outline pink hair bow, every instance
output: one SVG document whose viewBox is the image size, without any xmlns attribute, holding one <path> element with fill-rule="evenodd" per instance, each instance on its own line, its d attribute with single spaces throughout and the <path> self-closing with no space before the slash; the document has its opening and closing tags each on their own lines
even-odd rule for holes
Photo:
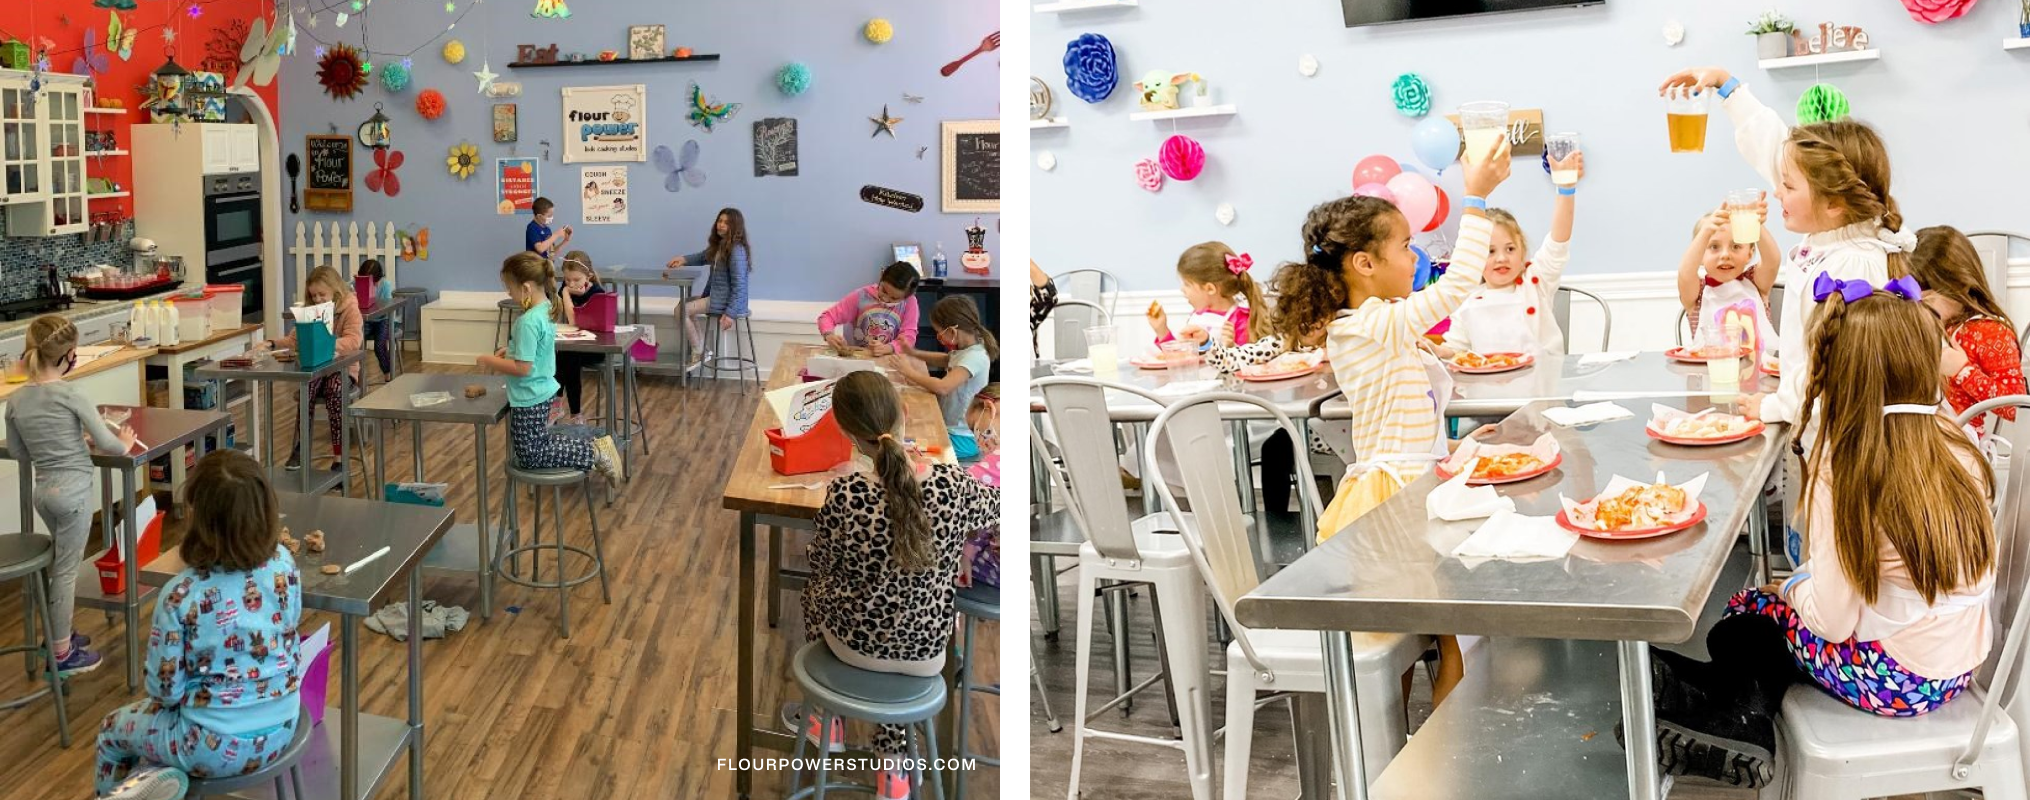
<svg viewBox="0 0 2030 800">
<path fill-rule="evenodd" d="M 1248 271 L 1252 265 L 1252 257 L 1245 253 L 1237 254 L 1228 253 L 1225 257 L 1225 262 L 1228 270 L 1232 273 L 1238 275 Z"/>
</svg>

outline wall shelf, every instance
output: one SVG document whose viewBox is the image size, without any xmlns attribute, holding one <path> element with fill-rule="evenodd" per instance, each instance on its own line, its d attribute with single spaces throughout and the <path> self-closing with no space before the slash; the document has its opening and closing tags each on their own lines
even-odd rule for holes
<svg viewBox="0 0 2030 800">
<path fill-rule="evenodd" d="M 85 155 L 89 157 L 92 156 L 125 156 L 130 154 L 130 151 L 123 149 L 114 149 L 110 150 L 86 151 Z"/>
<path fill-rule="evenodd" d="M 1036 129 L 1068 128 L 1070 124 L 1068 117 L 1050 117 L 1041 119 L 1034 119 L 1029 122 L 1029 128 Z"/>
<path fill-rule="evenodd" d="M 2030 49 L 2030 37 L 2003 39 L 2002 49 L 2009 50 Z"/>
<path fill-rule="evenodd" d="M 83 112 L 88 115 L 118 115 L 126 113 L 129 109 L 121 108 L 95 108 L 85 108 Z"/>
<path fill-rule="evenodd" d="M 1841 63 L 1879 60 L 1881 56 L 1880 49 L 1871 48 L 1867 50 L 1834 52 L 1823 54 L 1758 60 L 1758 66 L 1764 70 L 1789 68 L 1818 66 Z"/>
<path fill-rule="evenodd" d="M 1047 3 L 1034 6 L 1033 11 L 1038 14 L 1071 12 L 1098 9 L 1135 7 L 1139 5 L 1139 0 L 1063 0 L 1059 2 Z"/>
<path fill-rule="evenodd" d="M 90 199 L 105 199 L 129 197 L 132 193 L 125 191 L 104 193 L 93 193 L 85 195 Z"/>
<path fill-rule="evenodd" d="M 1187 107 L 1171 110 L 1138 112 L 1130 115 L 1130 119 L 1135 121 L 1177 119 L 1218 116 L 1228 116 L 1237 114 L 1237 106 L 1229 104 L 1207 107 Z"/>
<path fill-rule="evenodd" d="M 661 63 L 716 62 L 722 57 L 718 54 L 695 54 L 681 59 L 673 56 L 653 59 L 617 59 L 610 61 L 602 61 L 595 59 L 574 62 L 562 60 L 550 63 L 514 62 L 506 65 L 510 68 L 582 67 Z"/>
</svg>

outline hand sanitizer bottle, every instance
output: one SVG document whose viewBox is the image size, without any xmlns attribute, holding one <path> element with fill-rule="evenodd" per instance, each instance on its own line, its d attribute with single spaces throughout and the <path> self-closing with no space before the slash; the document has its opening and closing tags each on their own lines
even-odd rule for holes
<svg viewBox="0 0 2030 800">
<path fill-rule="evenodd" d="M 936 250 L 933 259 L 933 277 L 939 278 L 943 278 L 947 277 L 948 271 L 948 260 L 942 248 L 941 241 L 936 246 Z"/>
</svg>

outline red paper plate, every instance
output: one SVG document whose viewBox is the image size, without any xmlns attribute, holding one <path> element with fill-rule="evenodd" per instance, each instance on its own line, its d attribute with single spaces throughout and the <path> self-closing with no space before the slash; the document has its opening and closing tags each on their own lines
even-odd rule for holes
<svg viewBox="0 0 2030 800">
<path fill-rule="evenodd" d="M 1129 361 L 1131 365 L 1143 370 L 1167 370 L 1171 363 L 1158 359 L 1150 360 L 1137 358 Z M 1183 362 L 1185 366 L 1197 366 L 1200 362 L 1200 358 L 1194 357 L 1187 362 Z"/>
<path fill-rule="evenodd" d="M 1672 444 L 1692 446 L 1707 446 L 1728 444 L 1742 441 L 1762 435 L 1766 427 L 1761 421 L 1755 421 L 1751 428 L 1744 432 L 1724 437 L 1708 438 L 1698 438 L 1667 436 L 1647 424 L 1645 430 L 1651 437 Z"/>
<path fill-rule="evenodd" d="M 1745 349 L 1736 352 L 1733 356 L 1700 356 L 1693 353 L 1690 348 L 1680 347 L 1675 347 L 1665 351 L 1666 358 L 1676 361 L 1696 363 L 1703 363 L 1731 358 L 1737 359 L 1749 354 Z"/>
<path fill-rule="evenodd" d="M 1299 372 L 1279 373 L 1264 375 L 1250 375 L 1244 370 L 1236 373 L 1236 377 L 1241 381 L 1256 382 L 1269 382 L 1286 380 L 1308 376 L 1325 370 L 1329 366 L 1326 362 L 1321 362 L 1312 369 Z"/>
<path fill-rule="evenodd" d="M 1460 366 L 1449 359 L 1445 362 L 1451 370 L 1463 374 L 1495 374 L 1508 372 L 1532 366 L 1535 361 L 1534 356 L 1522 353 L 1509 352 L 1484 353 L 1480 355 L 1494 356 L 1498 355 L 1517 356 L 1521 359 L 1518 363 L 1506 366 L 1472 367 L 1472 368 Z"/>
<path fill-rule="evenodd" d="M 1499 478 L 1485 479 L 1470 478 L 1467 483 L 1471 486 L 1480 486 L 1516 483 L 1532 479 L 1545 474 L 1557 468 L 1562 462 L 1562 451 L 1553 457 L 1547 464 L 1534 471 Z M 1435 470 L 1441 479 L 1449 480 L 1457 474 L 1448 471 L 1440 464 Z"/>
<path fill-rule="evenodd" d="M 1701 501 L 1697 510 L 1686 520 L 1677 524 L 1659 528 L 1608 532 L 1578 526 L 1570 520 L 1566 511 L 1561 509 L 1554 518 L 1561 527 L 1586 537 L 1607 540 L 1623 540 L 1653 538 L 1686 529 L 1702 522 L 1708 511 Z"/>
<path fill-rule="evenodd" d="M 1780 375 L 1778 366 L 1779 362 L 1774 362 L 1765 360 L 1757 364 L 1757 371 L 1774 377 Z"/>
</svg>

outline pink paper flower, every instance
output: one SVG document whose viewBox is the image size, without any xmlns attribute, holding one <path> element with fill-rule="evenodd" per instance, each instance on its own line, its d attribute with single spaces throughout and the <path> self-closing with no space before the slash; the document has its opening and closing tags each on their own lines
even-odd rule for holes
<svg viewBox="0 0 2030 800">
<path fill-rule="evenodd" d="M 1975 4 L 1976 0 L 1903 0 L 1903 4 L 1915 20 L 1929 24 L 1934 24 L 1962 16 Z"/>
<path fill-rule="evenodd" d="M 1135 169 L 1138 185 L 1145 190 L 1152 192 L 1160 191 L 1164 182 L 1164 174 L 1156 160 L 1145 158 L 1135 163 Z"/>
</svg>

